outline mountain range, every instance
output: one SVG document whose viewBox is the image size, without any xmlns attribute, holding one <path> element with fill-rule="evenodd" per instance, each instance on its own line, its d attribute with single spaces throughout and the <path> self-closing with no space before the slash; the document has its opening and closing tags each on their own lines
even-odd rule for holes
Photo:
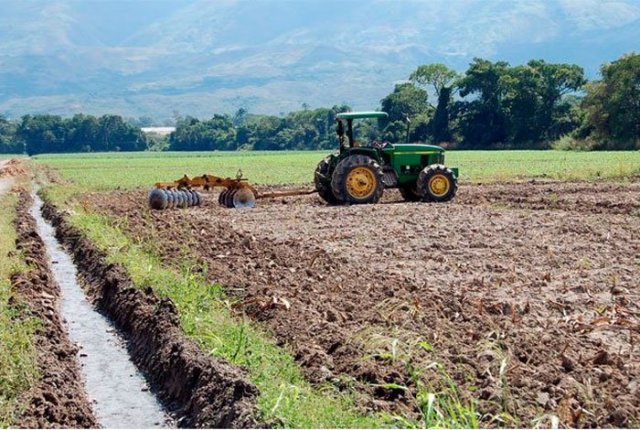
<svg viewBox="0 0 640 430">
<path fill-rule="evenodd" d="M 280 114 L 306 106 L 315 107 L 347 104 L 356 109 L 372 109 L 420 64 L 441 62 L 462 73 L 474 57 L 520 64 L 539 57 L 549 62 L 575 63 L 583 67 L 589 79 L 597 79 L 600 65 L 631 51 L 640 51 L 640 1 L 636 0 L 2 0 L 0 19 L 0 114 L 11 118 L 27 113 L 49 113 L 69 115 L 79 112 L 94 114 L 114 113 L 126 116 L 149 116 L 158 121 L 180 114 L 203 117 L 244 108 L 253 113 Z"/>
</svg>

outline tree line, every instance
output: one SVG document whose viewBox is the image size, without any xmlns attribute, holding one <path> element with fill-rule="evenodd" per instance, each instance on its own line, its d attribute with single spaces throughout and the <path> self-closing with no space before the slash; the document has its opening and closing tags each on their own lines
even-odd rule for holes
<svg viewBox="0 0 640 430">
<path fill-rule="evenodd" d="M 10 121 L 0 116 L 0 152 L 7 153 L 26 153 L 30 155 L 42 153 L 107 151 L 140 151 L 149 149 L 149 140 L 139 127 L 134 126 L 118 115 L 106 115 L 98 117 L 82 114 L 78 114 L 66 119 L 56 115 L 40 114 L 42 115 L 26 115 L 16 122 Z"/>
<path fill-rule="evenodd" d="M 601 67 L 599 80 L 588 82 L 582 68 L 573 64 L 555 64 L 536 59 L 517 67 L 501 61 L 496 62 L 475 58 L 464 73 L 459 74 L 442 64 L 426 64 L 418 67 L 389 94 L 380 101 L 379 109 L 390 114 L 385 120 L 358 122 L 356 132 L 365 140 L 405 141 L 409 123 L 409 141 L 433 143 L 460 149 L 541 149 L 553 147 L 561 149 L 640 149 L 640 54 L 631 53 Z M 282 116 L 252 114 L 241 108 L 234 115 L 218 114 L 206 120 L 190 117 L 176 117 L 176 130 L 165 140 L 143 134 L 139 127 L 151 123 L 150 118 L 126 119 L 116 115 L 93 116 L 80 114 L 67 119 L 52 115 L 26 115 L 18 121 L 10 121 L 0 116 L 0 152 L 29 152 L 134 151 L 153 149 L 189 150 L 268 150 L 329 149 L 338 147 L 334 129 L 335 114 L 351 110 L 347 105 L 311 109 L 304 105 L 302 109 Z"/>
</svg>

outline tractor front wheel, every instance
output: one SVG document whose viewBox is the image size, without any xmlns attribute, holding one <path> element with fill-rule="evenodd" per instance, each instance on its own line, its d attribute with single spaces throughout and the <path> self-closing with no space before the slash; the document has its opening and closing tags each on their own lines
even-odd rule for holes
<svg viewBox="0 0 640 430">
<path fill-rule="evenodd" d="M 457 191 L 457 181 L 452 170 L 442 165 L 431 165 L 426 167 L 420 172 L 417 183 L 417 190 L 421 196 L 423 201 L 432 202 L 445 202 L 451 200 L 455 195 Z"/>
<path fill-rule="evenodd" d="M 339 203 L 339 201 L 332 192 L 331 185 L 331 177 L 329 176 L 330 166 L 330 157 L 327 157 L 319 162 L 314 173 L 314 181 L 316 190 L 319 196 L 328 203 L 333 205 Z"/>
<path fill-rule="evenodd" d="M 375 160 L 365 155 L 360 155 L 356 154 L 347 157 L 338 163 L 332 175 L 331 186 L 334 196 L 343 202 L 347 203 L 358 204 L 377 203 L 382 195 L 384 189 L 383 176 L 383 172 L 381 168 Z"/>
</svg>

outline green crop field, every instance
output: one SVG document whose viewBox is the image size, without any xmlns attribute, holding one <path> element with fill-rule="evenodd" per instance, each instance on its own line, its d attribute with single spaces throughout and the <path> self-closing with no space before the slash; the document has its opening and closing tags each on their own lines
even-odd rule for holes
<svg viewBox="0 0 640 430">
<path fill-rule="evenodd" d="M 235 176 L 239 169 L 254 184 L 275 184 L 280 183 L 297 184 L 312 183 L 315 165 L 328 152 L 324 151 L 285 152 L 209 152 L 187 153 L 176 152 L 156 153 L 109 153 L 42 155 L 34 157 L 39 163 L 44 163 L 58 170 L 64 177 L 73 181 L 84 189 L 101 190 L 116 188 L 130 188 L 150 186 L 156 182 L 175 180 L 184 174 L 195 176 L 206 173 L 222 176 Z M 568 180 L 603 178 L 622 178 L 640 174 L 640 151 L 614 152 L 517 151 L 448 151 L 446 161 L 447 165 L 460 167 L 461 182 L 484 182 L 522 180 L 537 178 Z"/>
</svg>

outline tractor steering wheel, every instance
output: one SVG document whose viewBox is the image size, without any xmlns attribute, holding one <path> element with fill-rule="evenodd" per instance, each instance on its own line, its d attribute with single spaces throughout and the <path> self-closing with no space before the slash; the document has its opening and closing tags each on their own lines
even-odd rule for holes
<svg viewBox="0 0 640 430">
<path fill-rule="evenodd" d="M 376 141 L 373 141 L 371 146 L 376 149 L 381 150 L 390 145 L 391 145 L 390 142 L 386 141 L 380 141 L 374 140 Z"/>
</svg>

